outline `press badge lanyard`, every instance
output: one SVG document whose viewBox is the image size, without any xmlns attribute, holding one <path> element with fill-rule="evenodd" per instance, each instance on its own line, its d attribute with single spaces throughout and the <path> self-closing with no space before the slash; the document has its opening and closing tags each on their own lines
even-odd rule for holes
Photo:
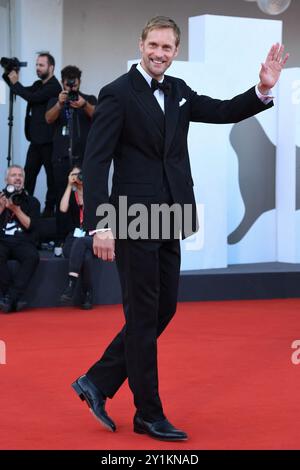
<svg viewBox="0 0 300 470">
<path fill-rule="evenodd" d="M 75 109 L 71 109 L 67 106 L 66 105 L 64 109 L 65 111 L 65 116 L 67 123 L 67 124 L 63 126 L 62 131 L 62 135 L 65 136 L 69 136 L 72 131 L 73 134 L 74 126 L 74 121 L 75 119 L 78 140 L 82 139 L 81 138 L 81 132 L 80 127 L 79 118 L 78 114 Z M 72 119 L 72 127 L 70 124 Z"/>
<path fill-rule="evenodd" d="M 80 220 L 80 229 L 82 229 L 83 223 L 83 206 L 79 201 L 79 197 L 77 192 L 75 192 L 75 196 L 76 202 L 79 208 Z"/>
</svg>

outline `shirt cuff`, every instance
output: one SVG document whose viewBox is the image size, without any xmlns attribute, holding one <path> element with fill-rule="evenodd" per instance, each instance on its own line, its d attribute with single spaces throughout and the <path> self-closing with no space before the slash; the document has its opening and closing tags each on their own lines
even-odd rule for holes
<svg viewBox="0 0 300 470">
<path fill-rule="evenodd" d="M 271 95 L 271 88 L 269 91 L 267 95 L 261 93 L 258 88 L 258 85 L 256 85 L 255 90 L 257 96 L 263 103 L 267 105 L 268 104 L 273 100 L 274 96 Z"/>
<path fill-rule="evenodd" d="M 96 233 L 101 232 L 99 233 L 104 232 L 106 232 L 112 230 L 109 228 L 100 228 L 102 229 L 97 229 L 89 231 L 89 235 L 94 235 Z"/>
</svg>

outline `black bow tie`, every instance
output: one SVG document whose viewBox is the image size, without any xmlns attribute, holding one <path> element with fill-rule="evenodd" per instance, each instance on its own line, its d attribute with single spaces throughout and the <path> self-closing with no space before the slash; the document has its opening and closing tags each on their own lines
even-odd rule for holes
<svg viewBox="0 0 300 470">
<path fill-rule="evenodd" d="M 159 82 L 155 79 L 152 79 L 151 82 L 151 89 L 153 93 L 158 89 L 163 91 L 164 94 L 167 95 L 170 93 L 171 89 L 171 84 L 167 82 L 164 80 L 163 82 Z"/>
</svg>

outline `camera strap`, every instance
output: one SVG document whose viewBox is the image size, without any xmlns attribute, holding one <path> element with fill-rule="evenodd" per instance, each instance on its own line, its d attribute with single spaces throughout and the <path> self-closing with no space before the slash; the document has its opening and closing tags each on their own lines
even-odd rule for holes
<svg viewBox="0 0 300 470">
<path fill-rule="evenodd" d="M 69 129 L 69 125 L 71 118 L 71 112 L 72 112 L 69 107 L 70 106 L 65 106 L 64 108 L 65 114 L 65 118 L 67 122 L 67 126 Z"/>
</svg>

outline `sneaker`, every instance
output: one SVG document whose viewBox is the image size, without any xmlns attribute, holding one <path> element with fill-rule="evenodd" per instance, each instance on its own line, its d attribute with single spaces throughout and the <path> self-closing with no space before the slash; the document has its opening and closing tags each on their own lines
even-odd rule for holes
<svg viewBox="0 0 300 470">
<path fill-rule="evenodd" d="M 28 304 L 29 303 L 25 300 L 21 298 L 19 299 L 15 302 L 15 308 L 16 312 L 19 312 L 27 308 Z"/>
<path fill-rule="evenodd" d="M 93 308 L 93 300 L 92 291 L 90 290 L 88 290 L 84 295 L 83 301 L 81 303 L 81 308 L 85 310 L 89 310 Z"/>
<path fill-rule="evenodd" d="M 68 284 L 66 288 L 60 298 L 60 301 L 61 305 L 67 306 L 71 304 L 73 299 L 77 282 L 77 278 L 75 277 L 69 276 L 69 279 Z"/>
</svg>

